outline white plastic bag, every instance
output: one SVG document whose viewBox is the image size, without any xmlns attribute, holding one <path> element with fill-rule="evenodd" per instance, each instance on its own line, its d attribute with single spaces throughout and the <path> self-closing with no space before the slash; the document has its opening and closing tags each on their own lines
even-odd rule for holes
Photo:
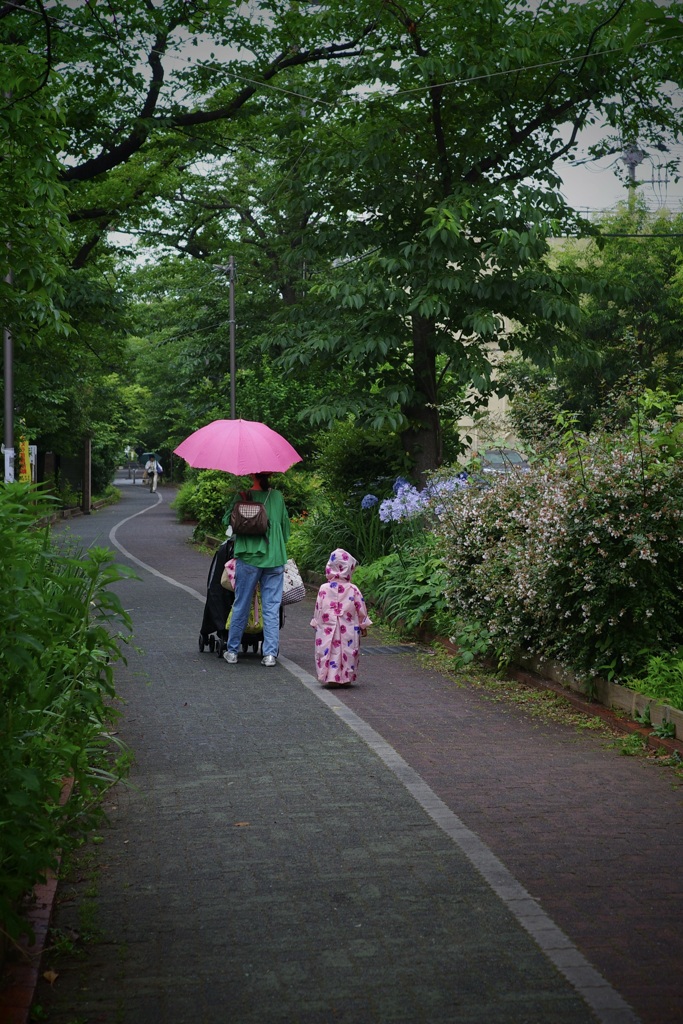
<svg viewBox="0 0 683 1024">
<path fill-rule="evenodd" d="M 306 594 L 305 587 L 300 573 L 294 559 L 289 559 L 284 568 L 283 591 L 282 604 L 284 605 L 296 603 L 304 599 Z"/>
</svg>

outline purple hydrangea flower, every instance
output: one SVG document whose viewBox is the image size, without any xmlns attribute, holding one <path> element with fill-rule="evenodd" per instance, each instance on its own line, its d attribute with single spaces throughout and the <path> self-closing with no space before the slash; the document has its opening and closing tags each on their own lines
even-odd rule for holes
<svg viewBox="0 0 683 1024">
<path fill-rule="evenodd" d="M 379 511 L 379 517 L 382 522 L 400 522 L 411 518 L 421 512 L 424 507 L 424 499 L 419 491 L 413 486 L 406 482 L 397 488 L 395 498 L 386 500 L 381 503 Z"/>
<path fill-rule="evenodd" d="M 449 478 L 430 481 L 423 491 L 419 491 L 412 485 L 405 482 L 396 488 L 396 497 L 382 502 L 379 509 L 379 517 L 382 522 L 402 522 L 411 519 L 420 514 L 431 504 L 439 516 L 444 510 L 443 503 L 435 503 L 435 499 L 443 498 L 465 486 L 466 482 L 461 475 Z"/>
</svg>

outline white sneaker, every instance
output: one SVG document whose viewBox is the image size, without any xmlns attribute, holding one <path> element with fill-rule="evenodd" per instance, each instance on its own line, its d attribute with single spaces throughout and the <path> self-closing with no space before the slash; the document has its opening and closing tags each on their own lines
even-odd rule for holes
<svg viewBox="0 0 683 1024">
<path fill-rule="evenodd" d="M 236 664 L 238 661 L 238 653 L 228 650 L 226 650 L 223 655 L 224 660 L 229 664 Z"/>
<path fill-rule="evenodd" d="M 277 665 L 277 660 L 275 656 L 271 655 L 267 655 L 262 658 L 261 664 L 267 667 L 273 667 Z"/>
</svg>

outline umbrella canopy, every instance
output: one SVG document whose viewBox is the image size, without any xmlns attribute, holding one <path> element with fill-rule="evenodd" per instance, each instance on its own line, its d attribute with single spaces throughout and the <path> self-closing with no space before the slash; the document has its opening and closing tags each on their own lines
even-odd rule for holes
<svg viewBox="0 0 683 1024">
<path fill-rule="evenodd" d="M 284 472 L 295 463 L 301 461 L 301 457 L 285 438 L 261 422 L 237 419 L 233 420 L 216 420 L 194 432 L 175 449 L 175 453 L 195 468 L 217 469 L 239 476 L 263 472 Z"/>
</svg>

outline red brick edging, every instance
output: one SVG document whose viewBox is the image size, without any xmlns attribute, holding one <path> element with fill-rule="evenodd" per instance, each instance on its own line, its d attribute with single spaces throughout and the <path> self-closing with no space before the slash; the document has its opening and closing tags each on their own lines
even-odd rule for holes
<svg viewBox="0 0 683 1024">
<path fill-rule="evenodd" d="M 28 936 L 24 936 L 14 948 L 20 952 L 21 960 L 6 960 L 3 969 L 3 985 L 0 989 L 0 1024 L 29 1024 L 30 1012 L 39 976 L 41 961 L 49 928 L 57 889 L 58 875 L 50 869 L 45 883 L 37 883 L 32 890 L 31 901 L 26 917 L 34 933 L 33 942 L 29 942 Z M 72 778 L 64 784 L 60 800 L 62 805 L 69 799 L 73 786 Z M 61 854 L 57 862 L 58 868 L 61 861 Z"/>
</svg>

